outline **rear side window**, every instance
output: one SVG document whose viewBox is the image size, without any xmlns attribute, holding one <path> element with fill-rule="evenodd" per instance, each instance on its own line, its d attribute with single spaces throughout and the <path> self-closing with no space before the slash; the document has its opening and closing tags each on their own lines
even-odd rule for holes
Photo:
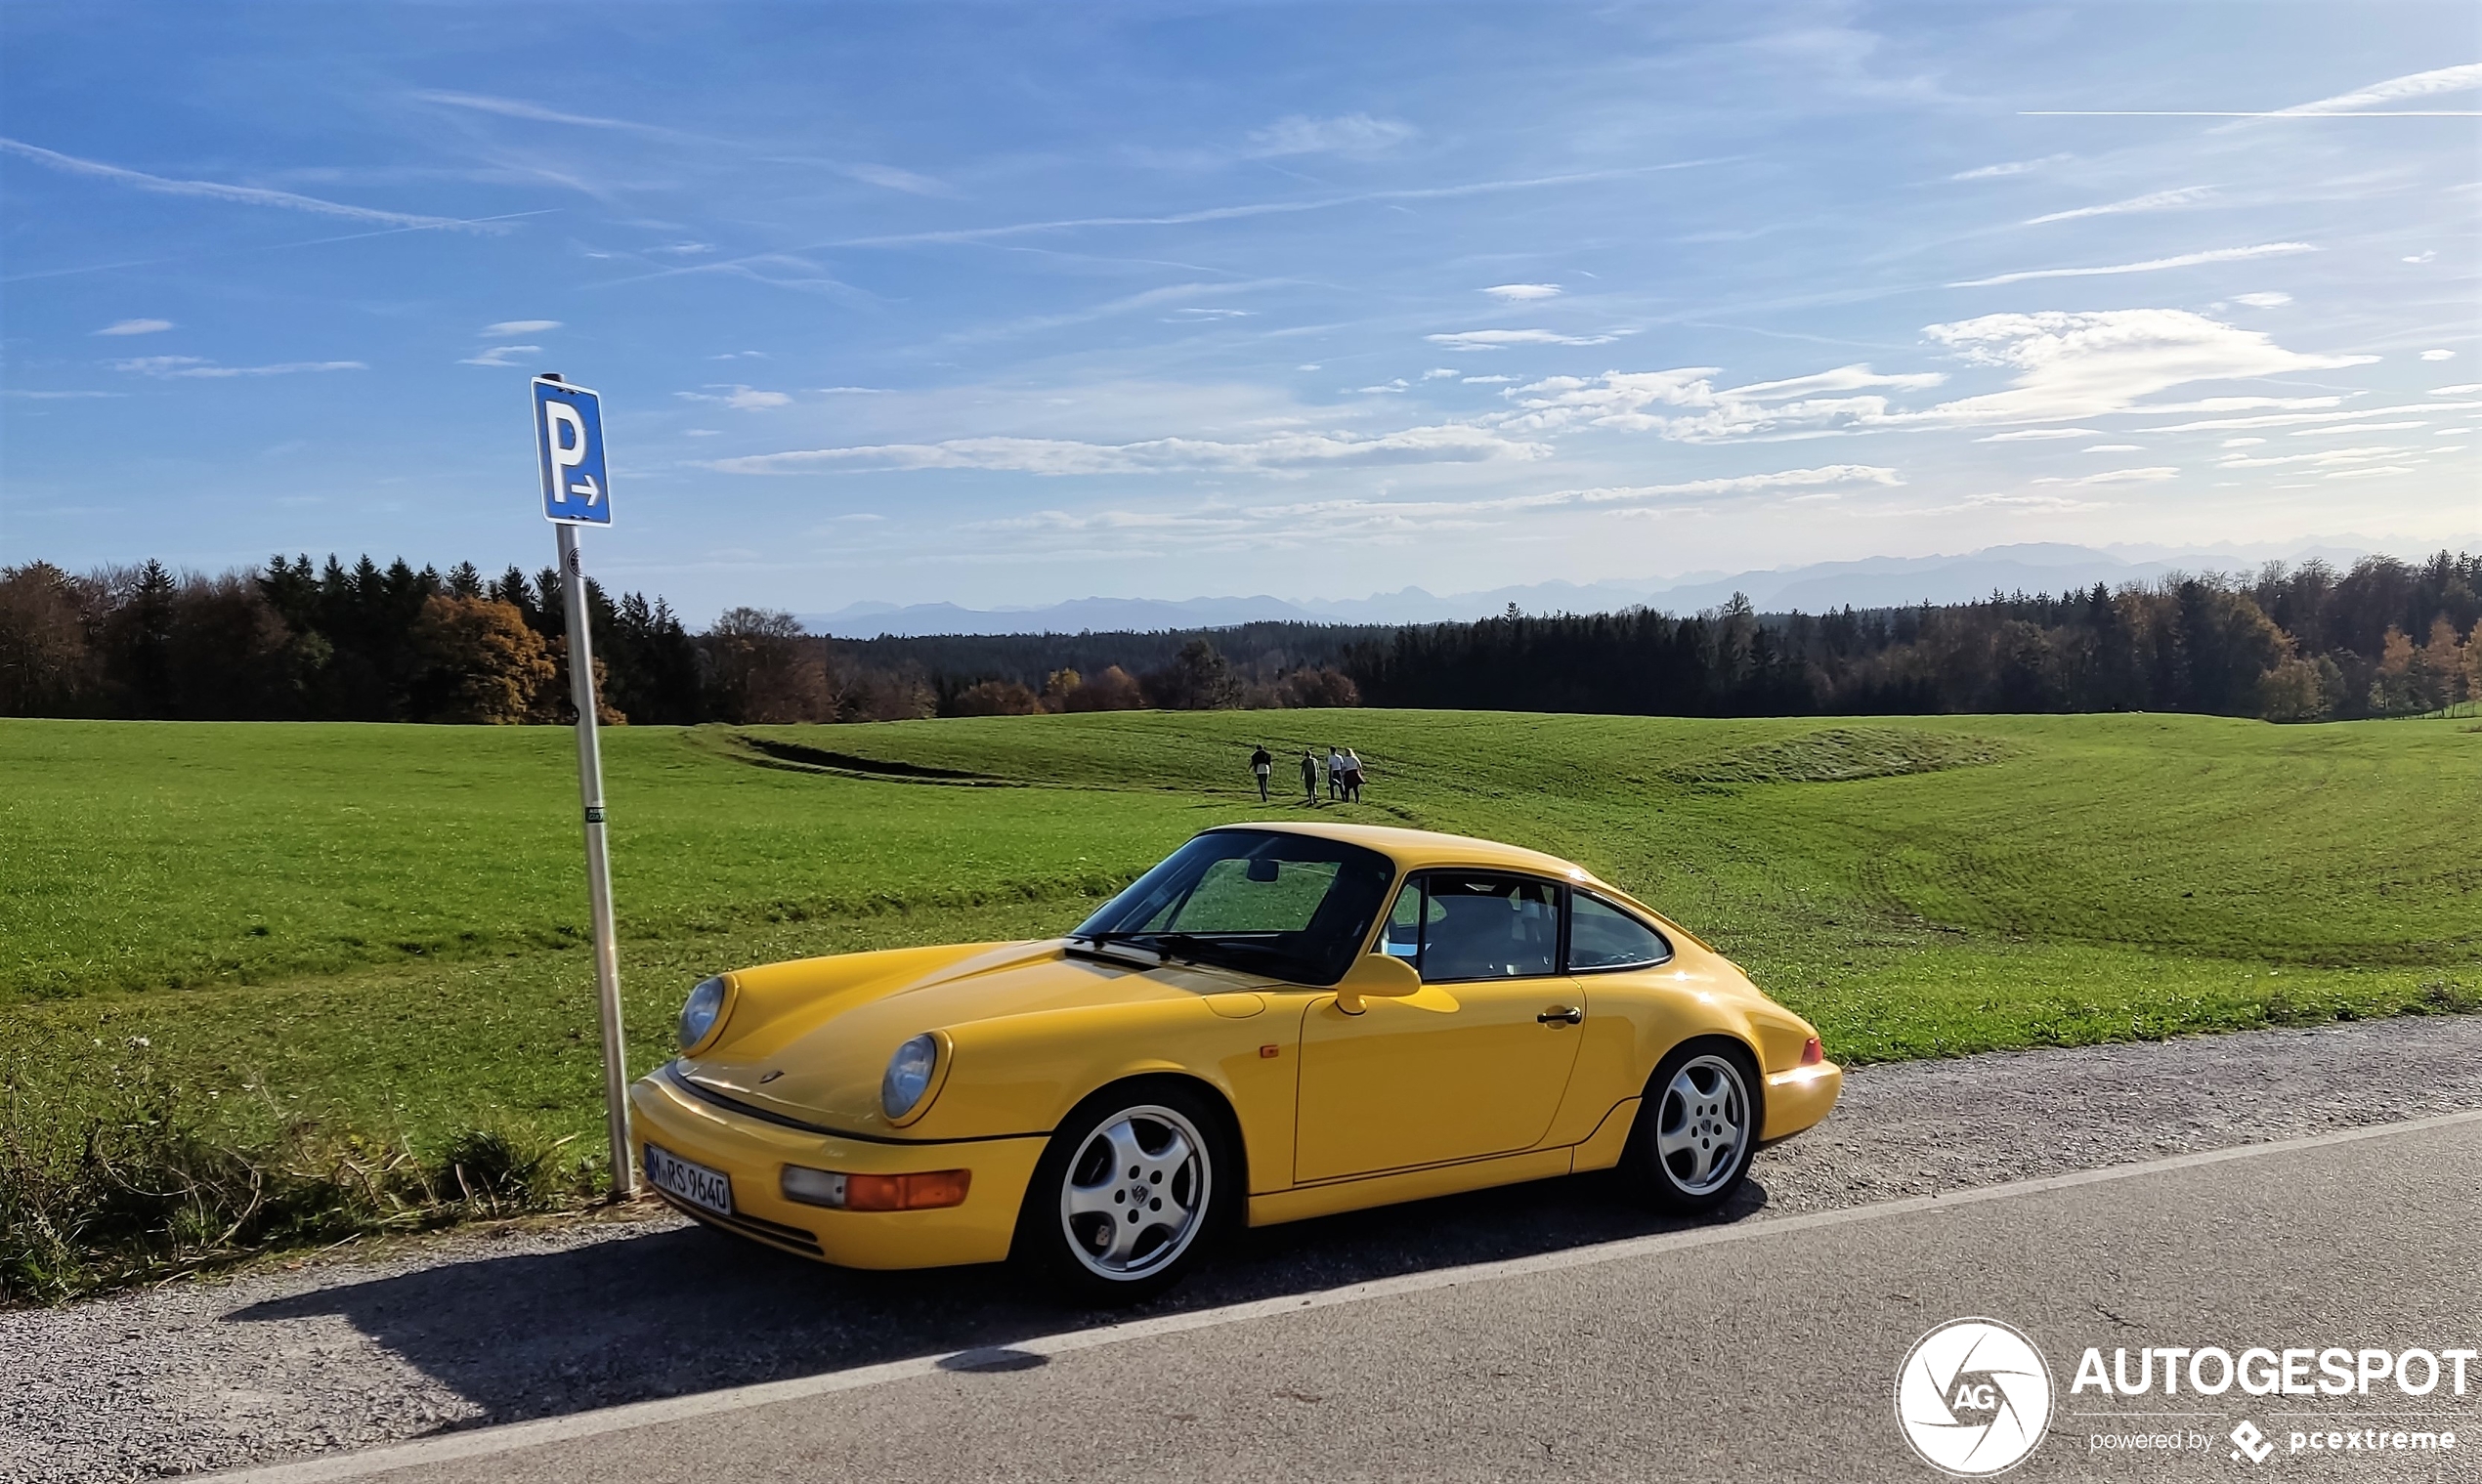
<svg viewBox="0 0 2482 1484">
<path fill-rule="evenodd" d="M 1405 885 L 1391 912 L 1380 951 L 1410 959 L 1427 983 L 1548 977 L 1558 973 L 1559 888 L 1549 882 L 1495 874 L 1440 871 L 1425 875 Z"/>
<path fill-rule="evenodd" d="M 1613 906 L 1582 892 L 1571 892 L 1569 964 L 1570 972 L 1598 972 L 1641 968 L 1662 963 L 1672 956 L 1670 945 L 1658 932 Z"/>
</svg>

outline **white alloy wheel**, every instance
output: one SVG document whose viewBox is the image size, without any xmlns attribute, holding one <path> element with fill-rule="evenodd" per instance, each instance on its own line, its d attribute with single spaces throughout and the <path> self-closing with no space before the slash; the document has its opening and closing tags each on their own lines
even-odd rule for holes
<svg viewBox="0 0 2482 1484">
<path fill-rule="evenodd" d="M 1091 1276 L 1109 1283 L 1134 1283 L 1150 1278 L 1177 1263 L 1206 1227 L 1213 1196 L 1211 1147 L 1196 1125 L 1182 1113 L 1162 1105 L 1146 1104 L 1126 1108 L 1101 1121 L 1067 1163 L 1061 1182 L 1057 1210 L 1068 1250 Z"/>
<path fill-rule="evenodd" d="M 1664 1086 L 1653 1131 L 1655 1157 L 1665 1179 L 1685 1198 L 1706 1197 L 1728 1185 L 1739 1174 L 1752 1134 L 1749 1097 L 1742 1070 L 1724 1055 L 1704 1054 L 1684 1063 Z"/>
</svg>

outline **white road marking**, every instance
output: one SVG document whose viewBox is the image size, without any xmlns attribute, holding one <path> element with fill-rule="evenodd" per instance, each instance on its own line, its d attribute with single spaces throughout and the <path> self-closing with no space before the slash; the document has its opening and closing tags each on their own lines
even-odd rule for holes
<svg viewBox="0 0 2482 1484">
<path fill-rule="evenodd" d="M 1621 1240 L 1559 1251 L 1376 1280 L 1330 1290 L 1145 1319 L 1017 1341 L 1004 1350 L 1046 1357 L 1346 1304 L 1925 1212 L 1945 1211 L 2016 1198 L 2238 1161 L 2482 1122 L 2482 1109 L 2262 1144 L 2253 1144 L 1938 1195 Z M 953 1362 L 991 1351 L 987 1347 L 685 1396 L 626 1404 L 571 1415 L 454 1433 L 345 1455 L 273 1465 L 212 1476 L 235 1484 L 321 1484 L 467 1458 L 492 1456 L 579 1438 L 841 1392 L 976 1367 Z"/>
</svg>

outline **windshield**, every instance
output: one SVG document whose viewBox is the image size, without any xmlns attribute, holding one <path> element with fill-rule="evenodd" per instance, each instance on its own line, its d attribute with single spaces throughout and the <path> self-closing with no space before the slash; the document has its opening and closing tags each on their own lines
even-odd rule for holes
<svg viewBox="0 0 2482 1484">
<path fill-rule="evenodd" d="M 1307 835 L 1249 829 L 1224 829 L 1199 834 L 1115 898 L 1070 936 L 1101 942 L 1130 941 L 1166 954 L 1313 986 L 1330 986 L 1343 977 L 1366 935 L 1394 873 L 1389 859 L 1369 849 Z"/>
</svg>

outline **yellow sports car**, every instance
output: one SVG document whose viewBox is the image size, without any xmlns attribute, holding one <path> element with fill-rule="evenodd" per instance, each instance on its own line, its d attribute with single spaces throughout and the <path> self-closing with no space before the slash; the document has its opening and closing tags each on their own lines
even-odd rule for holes
<svg viewBox="0 0 2482 1484">
<path fill-rule="evenodd" d="M 1659 1206 L 1692 1213 L 1717 1208 L 1739 1187 L 1756 1147 L 1813 1126 L 1834 1105 L 1842 1081 L 1811 1026 L 1756 990 L 1733 965 L 1682 929 L 1569 862 L 1499 843 L 1391 827 L 1285 824 L 1226 826 L 1197 835 L 1062 939 L 865 953 L 768 965 L 703 980 L 690 994 L 678 1025 L 681 1055 L 633 1087 L 633 1144 L 651 1185 L 694 1218 L 814 1258 L 869 1269 L 1019 1260 L 1044 1269 L 1085 1298 L 1128 1301 L 1171 1284 L 1218 1232 L 1621 1165 Z"/>
</svg>

